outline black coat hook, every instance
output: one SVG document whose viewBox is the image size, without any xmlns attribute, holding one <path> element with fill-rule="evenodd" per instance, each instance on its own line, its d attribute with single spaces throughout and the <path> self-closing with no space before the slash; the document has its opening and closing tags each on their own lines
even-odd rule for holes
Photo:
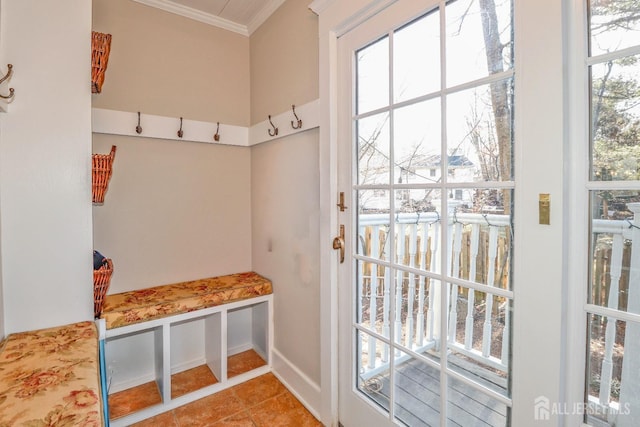
<svg viewBox="0 0 640 427">
<path fill-rule="evenodd" d="M 270 124 L 273 128 L 273 133 L 271 129 L 268 129 L 268 131 L 269 135 L 273 137 L 278 135 L 278 129 L 273 123 L 271 120 L 271 115 L 268 116 Z"/>
<path fill-rule="evenodd" d="M 184 137 L 183 136 L 183 132 L 182 127 L 183 123 L 183 119 L 184 118 L 180 117 L 180 127 L 177 133 L 177 136 L 180 138 Z"/>
<path fill-rule="evenodd" d="M 142 132 L 142 128 L 140 124 L 140 119 L 141 113 L 139 112 L 137 112 L 138 116 L 138 123 L 135 129 L 135 130 L 137 134 L 141 134 Z"/>
<path fill-rule="evenodd" d="M 215 134 L 214 135 L 214 139 L 215 141 L 219 141 L 220 140 L 219 127 L 219 122 L 217 122 L 217 129 Z"/>
<path fill-rule="evenodd" d="M 292 105 L 292 110 L 297 122 L 297 126 L 295 125 L 293 120 L 291 121 L 291 125 L 293 129 L 300 129 L 302 126 L 302 121 L 297 115 L 295 111 L 295 105 Z"/>
</svg>

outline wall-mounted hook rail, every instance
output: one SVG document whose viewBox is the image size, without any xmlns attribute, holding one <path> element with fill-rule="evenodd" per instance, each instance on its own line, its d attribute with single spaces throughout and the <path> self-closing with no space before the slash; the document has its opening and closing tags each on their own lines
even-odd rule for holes
<svg viewBox="0 0 640 427">
<path fill-rule="evenodd" d="M 218 121 L 217 124 L 216 133 L 214 135 L 214 139 L 215 141 L 219 141 L 220 140 L 220 136 L 219 131 L 220 124 Z"/>
<path fill-rule="evenodd" d="M 177 133 L 177 136 L 180 138 L 182 138 L 184 134 L 182 129 L 183 123 L 183 117 L 180 117 L 180 127 Z"/>
<path fill-rule="evenodd" d="M 0 84 L 1 84 L 7 80 L 12 76 L 13 72 L 13 65 L 11 64 L 7 64 L 7 68 L 8 70 L 6 74 L 1 78 L 0 79 Z M 4 95 L 0 94 L 0 98 L 7 100 L 9 100 L 13 98 L 15 94 L 15 90 L 13 88 L 9 88 L 9 93 L 8 95 Z"/>
<path fill-rule="evenodd" d="M 292 105 L 292 110 L 297 122 L 297 125 L 294 125 L 294 121 L 292 119 L 291 124 L 291 125 L 293 129 L 300 129 L 302 126 L 302 121 L 297 115 L 295 111 L 295 105 Z"/>
<path fill-rule="evenodd" d="M 138 118 L 138 122 L 136 127 L 135 130 L 137 134 L 141 134 L 142 132 L 142 128 L 140 124 L 141 117 L 141 113 L 139 112 L 137 112 Z"/>
<path fill-rule="evenodd" d="M 271 129 L 268 129 L 268 134 L 273 137 L 278 135 L 278 129 L 273 123 L 271 119 L 271 115 L 269 115 L 268 118 L 271 125 L 273 129 L 273 133 Z"/>
</svg>

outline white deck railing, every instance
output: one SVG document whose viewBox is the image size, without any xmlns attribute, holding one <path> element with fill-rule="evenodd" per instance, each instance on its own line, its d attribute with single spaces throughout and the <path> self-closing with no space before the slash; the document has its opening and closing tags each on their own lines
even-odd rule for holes
<svg viewBox="0 0 640 427">
<path fill-rule="evenodd" d="M 432 278 L 415 273 L 415 269 L 434 272 L 439 268 L 442 254 L 440 250 L 441 221 L 438 212 L 419 213 L 399 213 L 395 219 L 395 239 L 389 238 L 389 214 L 368 214 L 359 216 L 359 254 L 389 262 L 391 242 L 395 242 L 395 263 L 408 267 L 408 271 L 396 270 L 393 280 L 389 278 L 390 270 L 365 262 L 361 276 L 361 295 L 367 304 L 368 316 L 362 320 L 368 327 L 389 338 L 389 327 L 393 325 L 396 342 L 415 352 L 422 352 L 432 349 L 440 349 L 440 306 L 439 296 L 440 288 Z M 508 260 L 511 235 L 509 215 L 456 213 L 450 215 L 447 247 L 452 248 L 446 263 L 450 268 L 450 277 L 479 282 L 492 287 L 507 288 Z M 448 350 L 459 353 L 488 367 L 504 372 L 508 370 L 509 309 L 494 310 L 494 297 L 452 284 L 447 288 L 450 293 L 448 307 L 449 334 L 446 340 Z M 367 344 L 366 355 L 375 355 L 378 348 L 378 357 L 368 357 L 363 374 L 365 378 L 383 371 L 389 363 L 388 345 L 379 346 L 375 338 L 370 337 Z M 498 311 L 504 316 L 501 336 L 502 346 L 499 354 L 491 354 L 493 330 Z M 483 317 L 480 337 L 474 330 L 479 316 Z M 395 304 L 395 319 L 390 319 L 390 303 Z M 458 313 L 459 302 L 467 306 L 463 313 Z M 394 287 L 395 302 L 390 300 L 392 282 Z M 484 313 L 478 313 L 478 308 L 484 309 Z M 459 324 L 464 326 L 458 331 Z"/>
<path fill-rule="evenodd" d="M 396 269 L 394 278 L 390 277 L 390 269 L 365 262 L 360 273 L 360 295 L 367 308 L 362 320 L 365 326 L 388 338 L 392 326 L 397 343 L 417 353 L 441 349 L 439 334 L 440 307 L 439 286 L 433 279 L 416 273 L 416 270 L 437 271 L 443 254 L 440 247 L 441 219 L 437 212 L 421 213 L 399 213 L 395 219 L 395 239 L 389 237 L 389 214 L 365 214 L 359 216 L 359 254 L 369 257 L 410 267 L 407 271 Z M 482 367 L 489 368 L 505 374 L 508 370 L 510 313 L 508 301 L 504 298 L 463 288 L 455 284 L 448 284 L 449 297 L 448 310 L 449 333 L 446 339 L 447 350 L 467 357 Z M 510 263 L 511 227 L 509 215 L 458 213 L 449 215 L 447 248 L 451 248 L 447 261 L 449 276 L 503 289 L 507 289 Z M 610 251 L 602 258 L 607 265 L 596 267 L 608 274 L 605 307 L 618 309 L 624 269 L 629 269 L 629 256 L 623 251 L 633 237 L 634 222 L 625 220 L 594 220 L 592 224 L 593 239 L 601 238 L 610 239 Z M 619 404 L 611 392 L 614 379 L 623 380 L 614 374 L 614 350 L 616 334 L 616 321 L 611 321 L 606 324 L 603 354 L 600 370 L 600 387 L 598 399 L 591 397 L 590 401 L 606 408 L 617 409 Z M 365 379 L 385 371 L 389 365 L 389 348 L 370 336 L 360 360 L 366 360 L 361 369 L 361 376 Z M 389 260 L 391 242 L 395 243 L 395 260 Z M 500 319 L 501 333 L 495 335 L 496 319 Z M 395 319 L 390 318 L 390 303 L 395 305 Z M 391 301 L 392 294 L 398 297 Z M 459 306 L 464 310 L 458 313 Z"/>
</svg>

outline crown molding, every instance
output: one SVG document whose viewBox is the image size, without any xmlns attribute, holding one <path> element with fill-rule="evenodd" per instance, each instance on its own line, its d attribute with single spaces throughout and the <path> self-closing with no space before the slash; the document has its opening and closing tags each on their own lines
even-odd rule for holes
<svg viewBox="0 0 640 427">
<path fill-rule="evenodd" d="M 253 17 L 247 26 L 248 31 L 249 35 L 259 28 L 273 13 L 286 1 L 284 0 L 271 0 Z"/>
<path fill-rule="evenodd" d="M 309 9 L 311 9 L 316 15 L 320 15 L 327 7 L 333 0 L 315 0 L 309 5 Z"/>
<path fill-rule="evenodd" d="M 132 0 L 138 3 L 159 9 L 191 19 L 210 25 L 237 33 L 248 37 L 250 33 L 247 26 L 241 25 L 226 19 L 189 7 L 179 4 L 169 0 Z M 281 0 L 276 0 L 271 3 L 277 2 Z"/>
</svg>

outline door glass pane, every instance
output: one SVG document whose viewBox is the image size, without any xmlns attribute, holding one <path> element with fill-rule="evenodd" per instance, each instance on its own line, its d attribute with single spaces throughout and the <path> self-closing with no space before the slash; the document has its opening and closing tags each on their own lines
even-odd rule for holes
<svg viewBox="0 0 640 427">
<path fill-rule="evenodd" d="M 503 212 L 503 199 L 512 200 L 514 190 L 504 189 L 454 189 L 450 190 L 447 202 L 449 209 L 450 246 L 449 256 L 451 257 L 450 270 L 451 277 L 457 278 L 504 289 L 511 289 L 511 256 L 513 244 L 512 224 L 511 217 Z"/>
<path fill-rule="evenodd" d="M 609 317 L 590 314 L 588 320 L 588 333 L 587 386 L 585 421 L 591 425 L 622 426 L 635 426 L 640 424 L 640 382 L 638 382 L 638 374 L 640 367 L 640 323 L 626 322 Z"/>
<path fill-rule="evenodd" d="M 395 403 L 394 410 L 395 418 L 404 425 L 424 427 L 440 425 L 440 371 L 421 360 L 410 357 L 401 351 L 396 357 L 396 368 L 394 372 L 395 386 Z"/>
<path fill-rule="evenodd" d="M 396 343 L 418 353 L 425 353 L 436 362 L 439 358 L 435 338 L 437 334 L 433 327 L 436 320 L 435 316 L 440 314 L 441 303 L 439 299 L 439 282 L 424 276 L 398 270 L 395 279 L 396 286 L 395 291 L 395 310 L 394 335 Z"/>
<path fill-rule="evenodd" d="M 385 37 L 358 51 L 356 55 L 356 90 L 357 92 L 356 113 L 360 114 L 383 107 L 389 104 L 389 37 Z"/>
<path fill-rule="evenodd" d="M 640 240 L 640 212 L 640 191 L 592 191 L 591 196 L 592 211 L 591 234 L 591 269 L 589 303 L 608 308 L 640 314 L 640 259 L 637 253 L 632 252 L 635 246 L 632 242 Z"/>
<path fill-rule="evenodd" d="M 368 334 L 361 331 L 356 331 L 356 344 L 357 352 L 360 356 L 357 360 L 357 374 L 356 383 L 358 390 L 370 398 L 370 400 L 388 412 L 390 410 L 389 401 L 389 383 L 388 379 L 389 353 L 389 347 L 383 342 Z M 369 350 L 374 349 L 375 355 Z"/>
<path fill-rule="evenodd" d="M 394 100 L 398 102 L 410 99 L 433 92 L 440 89 L 440 38 L 439 15 L 435 10 L 394 33 Z"/>
<path fill-rule="evenodd" d="M 495 0 L 495 8 L 488 7 L 482 8 L 481 2 L 470 0 L 455 0 L 447 3 L 446 14 L 447 75 L 446 79 L 448 87 L 471 81 L 512 68 L 512 55 L 511 0 Z"/>
<path fill-rule="evenodd" d="M 508 397 L 510 393 L 508 382 L 510 351 L 509 345 L 511 320 L 511 301 L 505 298 L 495 296 L 468 288 L 450 285 L 449 289 L 452 303 L 449 315 L 449 346 L 448 365 L 450 369 L 489 389 Z"/>
<path fill-rule="evenodd" d="M 483 85 L 447 96 L 447 133 L 448 169 L 447 178 L 448 182 L 507 181 L 512 179 L 512 115 L 513 79 L 506 79 L 487 85 Z"/>
<path fill-rule="evenodd" d="M 640 8 L 640 2 L 637 0 L 591 0 L 590 5 L 590 45 L 591 55 L 594 56 L 640 44 L 640 14 L 637 13 Z"/>
<path fill-rule="evenodd" d="M 381 189 L 363 190 L 357 192 L 358 204 L 358 230 L 356 238 L 357 253 L 364 256 L 382 260 L 390 260 L 391 253 L 389 236 L 390 228 L 390 191 Z"/>
<path fill-rule="evenodd" d="M 440 200 L 441 191 L 433 188 L 424 188 L 422 189 L 404 189 L 395 191 L 396 214 L 395 219 L 395 247 L 396 260 L 398 264 L 432 272 L 440 272 L 441 244 Z"/>
<path fill-rule="evenodd" d="M 377 184 L 389 184 L 390 178 L 390 159 L 389 154 L 390 144 L 389 121 L 389 112 L 384 113 L 360 119 L 356 122 L 357 129 L 356 133 L 357 137 L 357 143 L 358 183 L 362 185 Z"/>
<path fill-rule="evenodd" d="M 395 166 L 395 183 L 400 184 L 435 183 L 440 182 L 441 178 L 441 122 L 441 109 L 440 99 L 438 98 L 414 104 L 394 111 L 394 136 L 393 147 Z M 435 170 L 435 176 L 430 172 Z"/>
<path fill-rule="evenodd" d="M 360 326 L 389 339 L 390 311 L 390 269 L 375 263 L 364 262 L 360 261 L 358 264 L 358 274 L 359 280 L 358 295 L 359 305 L 357 313 L 357 321 Z M 369 342 L 376 342 L 373 339 Z"/>
<path fill-rule="evenodd" d="M 458 379 L 452 377 L 448 377 L 448 403 L 447 407 L 448 421 L 448 426 L 456 426 L 465 427 L 469 426 L 498 427 L 505 427 L 509 425 L 508 418 L 509 408 L 504 404 L 494 399 L 478 390 L 471 388 Z"/>
<path fill-rule="evenodd" d="M 640 145 L 637 141 L 640 137 L 640 55 L 622 58 L 591 66 L 591 91 L 592 179 L 598 181 L 640 180 Z"/>
</svg>

